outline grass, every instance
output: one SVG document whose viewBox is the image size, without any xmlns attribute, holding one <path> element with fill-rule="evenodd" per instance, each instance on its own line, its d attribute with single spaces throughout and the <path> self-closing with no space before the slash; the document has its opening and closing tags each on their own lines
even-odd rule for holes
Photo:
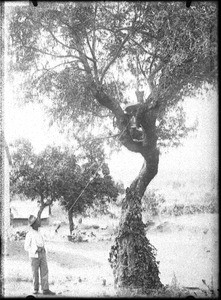
<svg viewBox="0 0 221 300">
<path fill-rule="evenodd" d="M 217 289 L 216 291 L 211 284 L 210 286 L 205 283 L 206 288 L 205 289 L 194 287 L 190 288 L 181 286 L 177 279 L 176 274 L 174 273 L 170 284 L 165 285 L 161 288 L 157 290 L 155 289 L 150 289 L 146 293 L 142 293 L 140 289 L 122 289 L 117 292 L 117 296 L 120 297 L 135 298 L 133 297 L 146 298 L 190 298 L 188 299 L 197 298 L 211 298 L 209 299 L 215 298 L 213 299 L 218 298 L 219 294 Z"/>
<path fill-rule="evenodd" d="M 116 294 L 117 297 L 124 297 L 131 298 L 135 297 L 146 298 L 186 298 L 190 297 L 199 298 L 218 298 L 218 290 L 216 291 L 213 287 L 213 281 L 211 277 L 211 283 L 209 286 L 204 280 L 205 289 L 199 288 L 194 288 L 182 287 L 178 281 L 175 273 L 174 273 L 170 284 L 164 285 L 161 289 L 155 290 L 157 289 L 150 289 L 147 293 L 142 293 L 140 289 L 119 289 Z M 24 282 L 29 283 L 33 283 L 31 278 L 19 273 L 15 274 L 15 282 L 19 283 Z M 63 280 L 63 284 L 73 281 L 73 277 L 71 275 L 67 275 Z M 55 280 L 50 280 L 49 282 L 50 286 L 55 286 Z M 108 296 L 107 292 L 103 291 L 102 296 Z M 81 277 L 79 277 L 77 282 L 81 283 L 82 281 Z M 59 283 L 62 284 L 62 279 Z"/>
</svg>

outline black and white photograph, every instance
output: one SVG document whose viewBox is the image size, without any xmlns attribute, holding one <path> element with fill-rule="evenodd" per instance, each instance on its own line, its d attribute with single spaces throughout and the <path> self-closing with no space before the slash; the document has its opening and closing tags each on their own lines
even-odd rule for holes
<svg viewBox="0 0 221 300">
<path fill-rule="evenodd" d="M 0 185 L 1 251 L 1 296 L 5 298 L 15 297 L 48 298 L 104 298 L 138 297 L 151 298 L 219 298 L 219 217 L 218 192 L 218 1 L 2 1 L 0 5 L 1 22 L 0 27 L 0 81 L 1 181 Z"/>
</svg>

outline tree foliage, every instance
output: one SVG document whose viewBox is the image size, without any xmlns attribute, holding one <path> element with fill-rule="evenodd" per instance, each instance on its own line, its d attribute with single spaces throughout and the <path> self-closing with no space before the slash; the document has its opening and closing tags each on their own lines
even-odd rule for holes
<svg viewBox="0 0 221 300">
<path fill-rule="evenodd" d="M 101 148 L 87 145 L 85 153 L 85 161 L 82 165 L 78 164 L 78 159 L 69 148 L 62 149 L 58 147 L 47 146 L 45 150 L 38 154 L 35 154 L 30 142 L 26 140 L 18 140 L 14 143 L 12 156 L 13 166 L 10 178 L 12 194 L 22 194 L 33 200 L 37 199 L 40 204 L 40 210 L 43 211 L 44 207 L 51 204 L 55 201 L 60 201 L 65 208 L 75 214 L 84 212 L 86 208 L 93 205 L 95 200 L 98 202 L 115 200 L 118 195 L 118 189 L 110 174 L 108 166 L 104 160 L 104 155 Z M 101 172 L 96 171 L 101 166 Z"/>
<path fill-rule="evenodd" d="M 217 69 L 217 8 L 215 2 L 194 2 L 188 10 L 183 2 L 128 2 L 62 3 L 56 2 L 52 4 L 40 3 L 37 9 L 32 7 L 22 8 L 16 7 L 11 13 L 10 31 L 11 35 L 11 47 L 14 58 L 13 69 L 27 73 L 24 89 L 26 90 L 26 99 L 42 101 L 46 96 L 51 102 L 50 110 L 54 120 L 69 120 L 75 126 L 88 127 L 95 119 L 102 125 L 104 116 L 111 117 L 120 113 L 119 104 L 123 109 L 128 101 L 127 91 L 131 86 L 144 91 L 144 101 L 158 101 L 160 108 L 157 116 L 158 124 L 157 134 L 159 147 L 171 145 L 178 145 L 180 140 L 185 137 L 190 129 L 185 126 L 185 115 L 178 104 L 184 97 L 194 95 L 198 89 L 207 83 L 212 84 L 216 83 Z M 115 110 L 107 100 L 96 101 L 95 90 L 101 88 L 106 94 L 114 98 Z M 175 117 L 169 116 L 173 110 L 177 113 Z M 108 130 L 115 132 L 114 127 L 109 126 Z M 153 97 L 148 99 L 149 88 Z M 131 80 L 127 81 L 125 76 L 130 76 Z"/>
<path fill-rule="evenodd" d="M 75 181 L 80 170 L 76 162 L 75 156 L 69 154 L 67 149 L 63 152 L 58 148 L 50 146 L 47 146 L 45 150 L 38 154 L 35 153 L 29 141 L 22 139 L 16 141 L 13 146 L 13 152 L 12 157 L 13 163 L 13 167 L 11 171 L 10 178 L 11 190 L 12 194 L 22 194 L 33 200 L 37 200 L 40 205 L 38 216 L 40 216 L 43 210 L 46 206 L 51 205 L 54 201 L 59 200 L 64 191 L 63 184 L 67 179 L 71 178 Z"/>
<path fill-rule="evenodd" d="M 100 143 L 95 140 L 91 139 L 91 141 L 87 140 L 87 142 L 82 146 L 80 158 L 81 160 L 81 166 L 80 173 L 74 184 L 66 180 L 64 184 L 66 185 L 67 194 L 63 195 L 61 203 L 66 209 L 67 211 L 71 211 L 71 214 L 83 213 L 87 207 L 101 204 L 107 202 L 111 200 L 115 201 L 119 193 L 118 188 L 110 174 L 109 168 L 105 160 L 105 156 L 103 148 Z"/>
<path fill-rule="evenodd" d="M 13 153 L 12 156 L 13 164 L 13 168 L 10 173 L 10 191 L 12 196 L 15 194 L 28 194 L 27 196 L 31 198 L 33 198 L 36 196 L 35 192 L 30 186 L 31 183 L 25 179 L 29 176 L 30 170 L 31 170 L 35 160 L 34 155 L 33 148 L 30 142 L 26 140 L 20 139 L 15 142 L 14 145 L 11 145 Z"/>
</svg>

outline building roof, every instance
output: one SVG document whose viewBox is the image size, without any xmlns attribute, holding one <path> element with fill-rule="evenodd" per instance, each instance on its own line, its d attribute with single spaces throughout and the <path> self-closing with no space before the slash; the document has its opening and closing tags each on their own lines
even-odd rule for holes
<svg viewBox="0 0 221 300">
<path fill-rule="evenodd" d="M 14 219 L 28 219 L 30 215 L 35 215 L 36 217 L 39 209 L 39 207 L 36 202 L 37 201 L 23 201 L 18 200 L 14 201 L 11 201 L 10 204 L 10 209 Z M 49 216 L 49 208 L 47 205 L 43 211 L 41 215 L 41 219 L 50 217 Z"/>
</svg>

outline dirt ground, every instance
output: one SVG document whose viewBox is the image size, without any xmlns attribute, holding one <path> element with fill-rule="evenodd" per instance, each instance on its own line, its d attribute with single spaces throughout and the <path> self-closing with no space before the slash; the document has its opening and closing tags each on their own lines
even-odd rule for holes
<svg viewBox="0 0 221 300">
<path fill-rule="evenodd" d="M 114 295 L 112 272 L 107 261 L 108 251 L 110 248 L 110 244 L 104 242 L 94 243 L 80 243 L 78 244 L 64 241 L 60 242 L 56 241 L 52 242 L 47 241 L 47 254 L 49 270 L 49 279 L 50 289 L 60 295 L 71 296 L 97 296 Z M 4 284 L 5 288 L 5 294 L 8 296 L 26 296 L 33 293 L 32 285 L 30 264 L 27 254 L 23 249 L 23 241 L 11 241 L 9 244 L 9 256 L 6 256 L 6 265 L 5 270 L 7 273 Z"/>
<path fill-rule="evenodd" d="M 152 244 L 157 248 L 157 258 L 160 262 L 160 276 L 163 284 L 175 284 L 181 286 L 196 287 L 195 292 L 200 288 L 207 289 L 202 280 L 215 289 L 218 289 L 218 216 L 215 214 L 200 214 L 202 215 L 184 216 L 168 219 L 158 220 L 158 223 L 147 232 L 147 236 Z M 59 296 L 86 297 L 102 297 L 117 296 L 114 287 L 112 271 L 108 262 L 110 248 L 113 243 L 110 236 L 109 240 L 100 240 L 97 238 L 88 242 L 77 243 L 69 242 L 63 232 L 68 232 L 67 226 L 63 226 L 62 230 L 57 234 L 54 233 L 54 227 L 47 226 L 41 230 L 45 234 L 46 240 L 47 252 L 49 271 L 49 277 L 50 289 L 56 292 Z M 7 249 L 3 259 L 4 277 L 4 286 L 5 296 L 22 297 L 32 294 L 33 290 L 30 265 L 28 255 L 24 250 L 24 240 L 16 241 L 12 240 L 8 242 Z M 105 234 L 104 229 L 101 233 Z"/>
</svg>

